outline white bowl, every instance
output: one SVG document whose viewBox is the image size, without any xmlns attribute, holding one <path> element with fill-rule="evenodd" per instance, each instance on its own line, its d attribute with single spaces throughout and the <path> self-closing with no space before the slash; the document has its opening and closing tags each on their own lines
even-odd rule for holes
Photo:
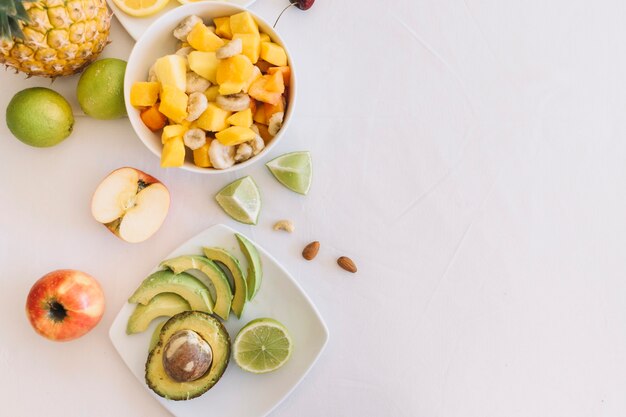
<svg viewBox="0 0 626 417">
<path fill-rule="evenodd" d="M 204 19 L 205 23 L 216 17 L 228 16 L 247 10 L 239 6 L 223 2 L 203 1 L 180 6 L 164 15 L 151 25 L 135 45 L 130 55 L 126 69 L 124 84 L 124 92 L 126 107 L 131 124 L 137 135 L 147 148 L 158 157 L 161 158 L 162 146 L 160 132 L 153 132 L 146 127 L 140 118 L 140 112 L 130 104 L 130 90 L 133 83 L 139 81 L 147 81 L 149 69 L 159 57 L 175 53 L 178 41 L 172 34 L 175 27 L 187 16 L 196 15 Z M 203 168 L 195 166 L 189 157 L 192 152 L 187 152 L 187 159 L 181 168 L 190 171 L 207 174 L 217 174 L 236 171 L 252 164 L 260 159 L 270 151 L 284 136 L 294 111 L 297 94 L 297 85 L 293 60 L 288 48 L 280 37 L 268 23 L 252 12 L 248 11 L 255 19 L 261 31 L 267 33 L 273 41 L 279 44 L 285 49 L 291 71 L 289 98 L 287 109 L 281 129 L 259 154 L 244 162 L 236 164 L 229 168 L 221 170 L 210 168 Z"/>
</svg>

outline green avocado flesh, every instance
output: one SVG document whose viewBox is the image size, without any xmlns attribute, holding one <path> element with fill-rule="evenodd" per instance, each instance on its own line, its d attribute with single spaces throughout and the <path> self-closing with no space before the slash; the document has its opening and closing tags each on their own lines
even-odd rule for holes
<svg viewBox="0 0 626 417">
<path fill-rule="evenodd" d="M 149 348 L 148 352 L 152 351 L 159 341 L 160 333 L 167 320 L 165 320 L 158 324 L 155 329 L 151 337 Z"/>
<path fill-rule="evenodd" d="M 159 396 L 172 400 L 188 400 L 199 396 L 206 392 L 218 382 L 228 365 L 231 353 L 231 347 L 229 335 L 219 320 L 208 314 L 196 311 L 187 311 L 174 316 L 167 321 L 162 329 L 156 346 L 150 351 L 146 365 L 146 384 Z M 164 349 L 171 337 L 180 330 L 193 330 L 208 343 L 212 351 L 212 362 L 208 371 L 201 378 L 188 382 L 179 382 L 169 377 L 163 366 L 163 359 Z"/>
<path fill-rule="evenodd" d="M 196 278 L 188 274 L 184 273 L 176 274 L 170 270 L 162 270 L 154 273 L 145 279 L 133 295 L 129 298 L 129 302 L 147 305 L 154 296 L 164 293 L 173 293 L 178 295 L 187 301 L 192 310 L 203 311 L 203 312 L 212 313 L 212 302 L 208 288 Z"/>
<path fill-rule="evenodd" d="M 173 293 L 161 293 L 153 297 L 146 305 L 138 304 L 129 319 L 127 325 L 126 334 L 132 334 L 139 333 L 144 331 L 148 328 L 150 324 L 155 318 L 165 316 L 170 317 L 184 311 L 191 310 L 190 304 L 178 295 Z"/>
<path fill-rule="evenodd" d="M 262 268 L 261 260 L 257 250 L 253 244 L 246 238 L 243 235 L 235 234 L 237 240 L 243 253 L 246 258 L 248 263 L 247 282 L 248 300 L 252 300 L 260 288 L 263 273 Z"/>
<path fill-rule="evenodd" d="M 205 257 L 201 256 L 188 255 L 166 260 L 160 264 L 172 270 L 174 274 L 182 274 L 186 271 L 195 269 L 203 273 L 206 277 L 197 278 L 201 280 L 208 278 L 204 283 L 208 288 L 211 284 L 215 289 L 216 296 L 214 301 L 213 312 L 225 320 L 227 320 L 230 312 L 233 295 L 228 280 L 220 268 L 213 262 Z"/>
<path fill-rule="evenodd" d="M 202 249 L 207 258 L 213 261 L 219 262 L 225 266 L 230 272 L 233 278 L 234 284 L 233 292 L 234 292 L 231 309 L 239 319 L 242 315 L 247 298 L 247 286 L 246 281 L 238 260 L 224 249 L 212 247 L 207 249 L 206 247 Z"/>
</svg>

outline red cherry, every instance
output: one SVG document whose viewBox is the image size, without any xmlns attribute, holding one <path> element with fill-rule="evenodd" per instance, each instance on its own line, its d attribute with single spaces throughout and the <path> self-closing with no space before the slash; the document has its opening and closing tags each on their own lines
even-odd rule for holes
<svg viewBox="0 0 626 417">
<path fill-rule="evenodd" d="M 315 1 L 316 0 L 290 0 L 290 2 L 300 9 L 303 10 L 307 10 L 311 8 Z"/>
</svg>

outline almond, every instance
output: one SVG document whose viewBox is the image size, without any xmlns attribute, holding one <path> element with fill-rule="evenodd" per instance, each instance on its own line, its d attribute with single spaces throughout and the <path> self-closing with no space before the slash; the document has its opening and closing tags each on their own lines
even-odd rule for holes
<svg viewBox="0 0 626 417">
<path fill-rule="evenodd" d="M 338 265 L 343 269 L 347 271 L 352 273 L 356 273 L 357 272 L 357 268 L 354 262 L 350 258 L 343 256 L 337 259 L 337 261 Z"/>
<path fill-rule="evenodd" d="M 317 241 L 315 241 L 310 243 L 306 246 L 305 247 L 302 252 L 302 256 L 307 260 L 311 260 L 315 258 L 317 255 L 320 247 L 320 243 Z"/>
</svg>

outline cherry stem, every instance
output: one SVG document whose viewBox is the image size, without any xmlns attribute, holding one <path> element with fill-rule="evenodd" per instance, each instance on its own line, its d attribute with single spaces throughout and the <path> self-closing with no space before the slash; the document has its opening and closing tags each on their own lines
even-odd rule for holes
<svg viewBox="0 0 626 417">
<path fill-rule="evenodd" d="M 277 18 L 274 24 L 273 23 L 273 28 L 275 28 L 278 22 L 285 11 L 296 4 L 297 3 L 290 3 L 288 6 L 283 9 Z"/>
<path fill-rule="evenodd" d="M 63 305 L 56 300 L 48 301 L 48 314 L 50 318 L 54 321 L 59 322 L 63 321 L 67 315 L 67 311 Z"/>
</svg>

